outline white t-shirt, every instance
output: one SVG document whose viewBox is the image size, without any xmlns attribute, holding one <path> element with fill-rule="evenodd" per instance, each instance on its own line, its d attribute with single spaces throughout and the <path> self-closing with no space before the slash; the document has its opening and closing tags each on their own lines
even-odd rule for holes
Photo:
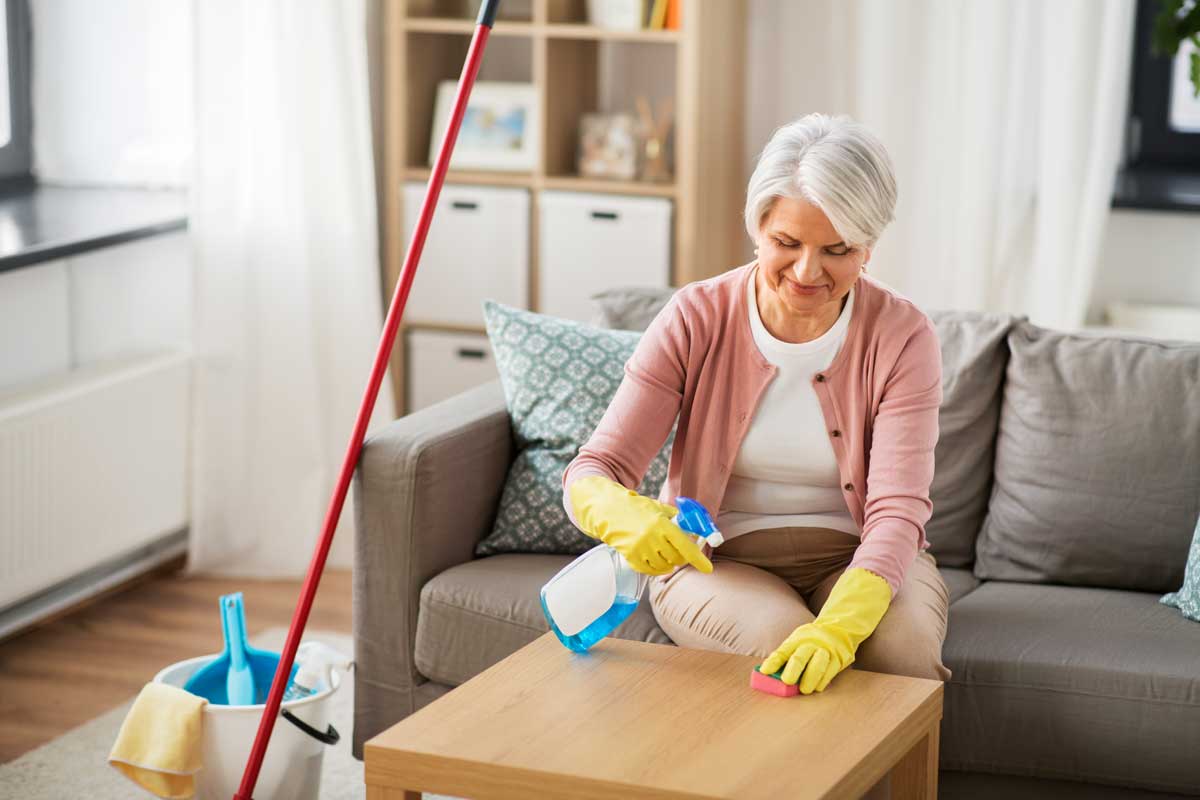
<svg viewBox="0 0 1200 800">
<path fill-rule="evenodd" d="M 766 359 L 778 368 L 778 374 L 765 390 L 736 457 L 716 524 L 726 538 L 765 528 L 804 526 L 834 528 L 856 536 L 860 534 L 846 503 L 837 464 L 819 402 L 811 383 L 814 374 L 829 367 L 846 337 L 854 301 L 853 287 L 837 320 L 831 328 L 815 340 L 801 343 L 786 343 L 772 336 L 761 321 L 756 300 L 757 267 L 748 282 L 747 299 L 754 341 Z"/>
</svg>

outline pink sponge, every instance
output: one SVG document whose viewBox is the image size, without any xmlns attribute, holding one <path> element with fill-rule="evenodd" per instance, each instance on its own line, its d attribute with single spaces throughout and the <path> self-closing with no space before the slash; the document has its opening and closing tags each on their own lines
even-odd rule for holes
<svg viewBox="0 0 1200 800">
<path fill-rule="evenodd" d="M 800 693 L 797 684 L 786 684 L 780 678 L 782 670 L 770 676 L 759 671 L 759 665 L 754 668 L 751 675 L 750 685 L 752 689 L 782 697 L 796 696 Z"/>
</svg>

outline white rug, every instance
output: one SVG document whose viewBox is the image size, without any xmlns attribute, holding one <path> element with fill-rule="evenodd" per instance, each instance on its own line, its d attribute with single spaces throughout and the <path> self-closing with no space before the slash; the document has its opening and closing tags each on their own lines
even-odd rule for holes
<svg viewBox="0 0 1200 800">
<path fill-rule="evenodd" d="M 131 697 L 128 701 L 11 762 L 0 766 L 0 798 L 22 798 L 26 800 L 63 800 L 67 798 L 89 798 L 93 800 L 120 800 L 155 797 L 121 775 L 106 762 L 120 726 L 135 698 Z M 351 750 L 353 723 L 353 679 L 346 682 L 333 696 L 330 722 L 341 735 L 340 741 L 327 749 L 323 761 L 320 797 L 324 800 L 364 800 L 363 764 L 352 757 Z M 348 635 L 319 631 L 305 631 L 304 641 L 317 639 L 349 655 L 354 653 L 351 639 Z M 288 630 L 280 626 L 253 637 L 251 643 L 260 648 L 281 650 Z M 442 800 L 441 796 L 425 794 L 426 800 Z"/>
</svg>

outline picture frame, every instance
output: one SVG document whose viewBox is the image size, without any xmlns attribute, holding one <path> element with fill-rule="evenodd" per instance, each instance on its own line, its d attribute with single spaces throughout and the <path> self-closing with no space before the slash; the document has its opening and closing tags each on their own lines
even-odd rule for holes
<svg viewBox="0 0 1200 800">
<path fill-rule="evenodd" d="M 639 134 L 636 121 L 632 115 L 627 113 L 604 114 L 600 113 L 586 113 L 581 116 L 580 121 L 577 167 L 580 176 L 584 177 L 623 180 L 635 180 L 639 170 Z"/>
<path fill-rule="evenodd" d="M 450 169 L 469 169 L 493 171 L 533 171 L 539 150 L 540 112 L 536 87 L 530 83 L 481 81 L 474 84 L 450 162 Z M 431 168 L 435 162 L 453 106 L 458 84 L 457 80 L 445 80 L 438 83 L 431 129 L 428 162 Z"/>
</svg>

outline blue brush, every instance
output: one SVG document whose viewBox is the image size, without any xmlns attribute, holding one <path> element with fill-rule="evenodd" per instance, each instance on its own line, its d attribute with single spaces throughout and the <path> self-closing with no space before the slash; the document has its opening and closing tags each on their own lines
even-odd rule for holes
<svg viewBox="0 0 1200 800">
<path fill-rule="evenodd" d="M 280 658 L 280 654 L 250 647 L 246 641 L 246 627 L 242 592 L 220 596 L 220 603 L 224 648 L 219 656 L 195 672 L 184 685 L 185 690 L 207 699 L 210 703 L 229 705 L 251 705 L 264 702 Z"/>
</svg>

